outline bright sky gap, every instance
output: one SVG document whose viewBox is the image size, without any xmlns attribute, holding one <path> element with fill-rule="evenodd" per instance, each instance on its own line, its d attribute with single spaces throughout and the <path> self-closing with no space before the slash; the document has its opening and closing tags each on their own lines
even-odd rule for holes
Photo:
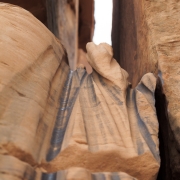
<svg viewBox="0 0 180 180">
<path fill-rule="evenodd" d="M 93 40 L 94 43 L 97 44 L 102 43 L 100 42 L 105 42 L 111 45 L 111 38 L 112 20 L 112 10 L 113 6 L 112 4 L 112 0 L 94 0 L 95 4 L 95 11 L 94 16 L 95 14 L 95 28 Z"/>
</svg>

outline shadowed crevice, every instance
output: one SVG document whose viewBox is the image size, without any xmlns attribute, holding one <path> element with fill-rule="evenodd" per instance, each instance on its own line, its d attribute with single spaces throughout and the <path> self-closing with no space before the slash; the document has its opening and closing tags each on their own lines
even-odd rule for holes
<svg viewBox="0 0 180 180">
<path fill-rule="evenodd" d="M 164 92 L 163 94 L 163 90 L 160 78 L 158 78 L 156 86 L 155 94 L 155 98 L 156 102 L 155 105 L 158 119 L 159 125 L 159 138 L 160 146 L 159 144 L 161 162 L 160 167 L 159 173 L 157 179 L 158 180 L 172 180 L 172 170 L 170 164 L 170 148 L 175 148 L 169 146 L 172 145 L 170 141 L 170 136 L 172 136 L 172 133 L 170 129 L 168 114 L 167 109 L 167 102 Z"/>
</svg>

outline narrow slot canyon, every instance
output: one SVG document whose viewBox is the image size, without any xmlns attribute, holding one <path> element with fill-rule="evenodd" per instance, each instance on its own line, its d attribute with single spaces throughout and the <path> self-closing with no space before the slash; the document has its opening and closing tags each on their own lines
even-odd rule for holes
<svg viewBox="0 0 180 180">
<path fill-rule="evenodd" d="M 180 67 L 180 35 L 179 30 L 180 2 L 175 1 L 119 0 L 112 0 L 111 12 L 104 9 L 104 13 L 112 13 L 112 27 L 111 36 L 102 40 L 99 34 L 94 36 L 94 30 L 98 22 L 94 16 L 96 0 L 33 0 L 29 1 L 17 0 L 5 0 L 0 2 L 0 23 L 5 25 L 0 28 L 0 88 L 0 179 L 9 180 L 109 180 L 127 179 L 132 180 L 180 180 L 180 102 L 180 85 L 179 81 Z M 18 8 L 4 3 L 8 3 L 22 7 Z M 110 36 L 110 26 L 108 22 L 108 32 Z M 106 42 L 99 45 L 100 40 Z"/>
<path fill-rule="evenodd" d="M 129 75 L 129 80 L 132 84 L 133 87 L 135 87 L 143 75 L 148 72 L 154 73 L 157 78 L 157 84 L 155 93 L 156 109 L 159 125 L 159 132 L 160 150 L 161 164 L 157 180 L 168 180 L 172 179 L 175 180 L 180 178 L 180 168 L 179 164 L 180 160 L 179 147 L 179 132 L 178 127 L 172 130 L 172 120 L 179 121 L 173 112 L 172 108 L 176 106 L 176 100 L 172 101 L 174 94 L 167 93 L 171 90 L 170 83 L 172 87 L 174 81 L 168 82 L 167 74 L 169 74 L 167 67 L 171 68 L 175 65 L 173 61 L 171 67 L 170 65 L 171 59 L 174 57 L 169 54 L 174 52 L 174 56 L 178 53 L 173 50 L 178 48 L 176 44 L 171 48 L 167 49 L 170 47 L 170 41 L 174 43 L 172 27 L 168 27 L 168 23 L 174 22 L 173 21 L 173 17 L 177 16 L 177 11 L 172 11 L 168 10 L 168 4 L 172 7 L 176 5 L 172 3 L 166 3 L 158 1 L 156 2 L 147 1 L 139 0 L 141 1 L 133 0 L 113 0 L 113 7 L 114 5 L 113 13 L 112 36 L 112 45 L 114 52 L 114 58 L 117 60 L 121 67 L 127 71 Z M 168 36 L 169 39 L 162 41 L 164 35 Z M 158 77 L 158 71 L 161 71 L 161 78 Z M 176 77 L 175 73 L 172 74 L 171 79 Z M 175 28 L 179 27 L 179 22 L 174 28 Z M 171 17 L 168 22 L 165 19 Z M 167 53 L 165 58 L 163 55 Z M 162 81 L 163 85 L 159 82 Z M 163 13 L 164 17 L 161 16 Z"/>
</svg>

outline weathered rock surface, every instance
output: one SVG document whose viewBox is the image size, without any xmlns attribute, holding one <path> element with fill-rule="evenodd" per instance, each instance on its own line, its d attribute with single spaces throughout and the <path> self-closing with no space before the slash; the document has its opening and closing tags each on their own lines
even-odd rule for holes
<svg viewBox="0 0 180 180">
<path fill-rule="evenodd" d="M 123 70 L 113 58 L 112 48 L 106 44 L 101 44 L 98 46 L 92 43 L 87 44 L 87 49 L 89 62 L 95 70 L 89 75 L 84 68 L 79 68 L 75 71 L 71 71 L 66 61 L 66 56 L 63 47 L 55 37 L 51 34 L 49 30 L 29 13 L 21 8 L 0 3 L 0 24 L 4 24 L 0 28 L 0 146 L 0 154 L 1 158 L 0 177 L 4 178 L 10 177 L 14 180 L 25 179 L 30 180 L 35 178 L 39 180 L 41 173 L 40 171 L 51 173 L 62 170 L 65 170 L 62 174 L 68 172 L 70 177 L 64 177 L 70 180 L 74 173 L 91 174 L 91 179 L 100 179 L 103 175 L 104 179 L 126 176 L 125 173 L 140 180 L 155 180 L 159 169 L 159 158 L 158 125 L 155 107 L 154 94 L 156 83 L 156 78 L 150 73 L 145 75 L 135 89 L 131 89 L 127 80 L 128 76 L 127 72 Z M 51 175 L 55 177 L 57 173 L 49 175 L 44 174 L 43 180 L 48 179 Z M 79 167 L 85 170 L 81 170 L 77 169 L 73 171 L 66 170 L 73 167 Z M 9 167 L 13 168 L 10 173 Z M 115 174 L 109 172 L 120 172 Z"/>
<path fill-rule="evenodd" d="M 47 22 L 46 5 L 46 0 L 32 0 L 28 1 L 20 0 L 4 0 L 0 2 L 8 3 L 19 6 L 29 11 L 30 12 L 38 19 L 44 24 L 47 26 Z"/>
<path fill-rule="evenodd" d="M 78 45 L 78 26 L 79 4 L 79 0 L 58 0 L 56 4 L 58 6 L 55 8 L 56 12 L 55 17 L 53 17 L 57 22 L 58 35 L 56 36 L 59 38 L 66 49 L 68 57 L 69 63 L 71 69 L 74 70 L 76 69 L 77 62 L 77 58 L 78 54 L 77 55 Z"/>
<path fill-rule="evenodd" d="M 5 180 L 31 180 L 35 178 L 35 174 L 36 174 L 33 168 L 27 163 L 23 162 L 16 158 L 12 156 L 6 155 L 2 155 L 1 153 L 0 158 L 0 179 Z"/>
<path fill-rule="evenodd" d="M 76 70 L 77 56 L 78 56 L 77 52 L 78 48 L 86 51 L 86 43 L 92 41 L 93 32 L 94 28 L 94 0 L 32 0 L 28 1 L 20 0 L 3 0 L 4 3 L 8 3 L 22 7 L 30 12 L 39 20 L 50 29 L 50 30 L 55 36 L 59 38 L 66 49 L 69 59 L 71 69 Z"/>
<path fill-rule="evenodd" d="M 138 86 L 133 91 L 128 85 L 127 74 L 117 63 L 112 57 L 112 50 L 110 46 L 106 44 L 101 44 L 97 46 L 90 42 L 87 47 L 89 62 L 95 70 L 92 74 L 88 75 L 84 69 L 77 69 L 77 71 L 70 73 L 66 85 L 68 94 L 65 98 L 60 100 L 63 102 L 59 112 L 52 138 L 50 152 L 46 158 L 50 163 L 42 165 L 45 170 L 53 172 L 62 169 L 76 166 L 88 169 L 92 172 L 116 172 L 120 171 L 125 172 L 139 179 L 155 179 L 157 175 L 159 167 L 158 134 L 158 125 L 155 108 L 154 96 L 154 92 L 156 84 L 156 79 L 151 73 L 144 76 Z M 71 81 L 71 87 L 69 84 Z"/>
<path fill-rule="evenodd" d="M 7 4 L 0 3 L 0 24 L 4 24 L 0 28 L 0 154 L 10 155 L 20 159 L 21 160 L 27 162 L 33 166 L 40 162 L 42 158 L 46 154 L 47 148 L 52 131 L 55 119 L 55 115 L 59 106 L 58 100 L 61 93 L 66 75 L 70 71 L 65 61 L 65 55 L 63 47 L 47 28 L 28 12 L 21 8 Z"/>
<path fill-rule="evenodd" d="M 144 32 L 144 28 L 143 28 L 145 24 L 141 22 L 140 23 L 136 22 L 135 17 L 136 19 L 136 13 L 141 14 L 139 11 L 135 11 L 134 6 L 134 4 L 135 0 L 113 0 L 113 13 L 112 34 L 112 45 L 114 53 L 114 57 L 118 62 L 121 66 L 124 69 L 128 72 L 129 76 L 129 80 L 132 84 L 134 88 L 138 83 L 143 75 L 148 72 L 151 72 L 149 68 L 150 63 L 149 63 L 147 55 L 147 52 L 142 49 L 141 46 L 139 47 L 138 41 L 145 40 L 142 44 L 144 49 L 146 48 L 146 44 L 147 34 L 148 33 Z M 139 5 L 141 8 L 141 2 L 142 0 L 139 1 Z M 139 32 L 137 29 L 139 26 Z M 142 21 L 140 17 L 139 19 Z M 148 69 L 147 71 L 147 67 L 148 65 Z"/>
<path fill-rule="evenodd" d="M 128 174 L 120 172 L 114 173 L 110 173 L 106 172 L 102 173 L 92 173 L 89 171 L 85 169 L 81 168 L 73 168 L 63 171 L 58 171 L 56 179 L 59 180 L 103 180 L 114 180 L 118 179 L 127 180 L 135 180 L 137 179 L 133 177 L 128 175 Z"/>
<path fill-rule="evenodd" d="M 56 0 L 58 1 L 52 0 L 47 0 L 48 27 L 61 41 L 61 42 L 64 46 L 67 52 L 70 67 L 72 70 L 76 70 L 77 65 L 78 53 L 78 48 L 84 50 L 82 51 L 86 51 L 86 43 L 92 41 L 93 32 L 94 28 L 94 17 L 93 13 L 94 9 L 94 1 L 92 0 Z"/>
<path fill-rule="evenodd" d="M 164 92 L 166 96 L 168 103 L 168 111 L 170 127 L 171 127 L 169 131 L 172 135 L 171 136 L 171 143 L 169 144 L 170 158 L 172 177 L 174 179 L 179 179 L 180 175 L 180 103 L 179 105 L 180 99 L 179 95 L 180 89 L 180 84 L 179 80 L 180 74 L 180 64 L 179 60 L 180 52 L 180 34 L 179 30 L 180 26 L 179 22 L 180 10 L 179 12 L 180 6 L 180 2 L 171 1 L 173 2 L 164 3 L 160 12 L 155 12 L 155 16 L 160 20 L 158 21 L 164 22 L 161 26 L 157 26 L 154 32 L 154 39 L 160 39 L 155 41 L 156 45 L 158 60 L 158 64 L 162 80 Z M 152 20 L 155 24 L 156 20 L 154 16 Z M 160 4 L 156 4 L 157 8 L 161 6 Z M 171 129 L 172 131 L 174 133 L 171 133 Z M 163 138 L 166 139 L 166 136 Z"/>
<path fill-rule="evenodd" d="M 168 116 L 164 114 L 165 120 L 161 120 L 160 129 L 166 129 L 167 131 L 162 136 L 162 141 L 166 144 L 162 149 L 161 155 L 166 154 L 166 156 L 162 163 L 161 173 L 164 179 L 179 179 L 180 175 L 180 113 L 179 92 L 180 86 L 179 81 L 180 61 L 179 63 L 180 49 L 180 25 L 179 21 L 180 11 L 180 2 L 175 0 L 167 1 L 161 0 L 153 1 L 139 0 L 141 1 L 133 0 L 135 1 L 124 0 L 118 1 L 114 0 L 114 23 L 113 27 L 112 38 L 115 55 L 121 66 L 127 70 L 130 75 L 130 79 L 135 87 L 142 75 L 148 72 L 153 72 L 157 75 L 159 70 L 159 75 L 162 81 L 164 90 L 160 96 L 160 100 L 165 93 L 168 103 Z M 120 15 L 119 20 L 117 15 Z M 161 106 L 166 106 L 163 103 Z M 164 99 L 162 102 L 166 102 Z"/>
</svg>

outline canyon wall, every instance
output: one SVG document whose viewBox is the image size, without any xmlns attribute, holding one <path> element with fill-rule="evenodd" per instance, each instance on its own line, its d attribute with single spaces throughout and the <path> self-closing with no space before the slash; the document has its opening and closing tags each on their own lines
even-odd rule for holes
<svg viewBox="0 0 180 180">
<path fill-rule="evenodd" d="M 180 53 L 179 42 L 180 36 L 179 32 L 180 2 L 174 0 L 170 1 L 160 0 L 154 1 L 138 0 L 114 0 L 112 39 L 112 44 L 114 51 L 114 60 L 112 49 L 106 44 L 96 45 L 92 43 L 87 44 L 87 56 L 85 45 L 87 41 L 91 41 L 93 32 L 93 1 L 88 1 L 88 5 L 84 1 L 72 0 L 48 1 L 32 1 L 28 3 L 20 1 L 7 1 L 5 2 L 16 4 L 30 11 L 32 14 L 19 7 L 1 3 L 0 8 L 0 32 L 0 128 L 0 175 L 2 179 L 54 180 L 107 179 L 151 179 L 178 180 L 180 176 L 180 143 L 179 86 L 179 57 Z M 88 60 L 93 69 L 87 73 L 83 66 L 87 68 Z M 82 60 L 78 65 L 78 52 Z M 159 157 L 159 147 L 161 159 Z M 50 32 L 45 25 L 52 31 Z"/>
<path fill-rule="evenodd" d="M 180 138 L 179 131 L 180 125 L 179 108 L 180 110 L 179 101 L 179 91 L 180 87 L 179 80 L 179 71 L 180 67 L 179 62 L 180 50 L 179 46 L 180 28 L 179 18 L 180 14 L 180 2 L 175 0 L 169 1 L 162 0 L 152 1 L 140 0 L 126 1 L 122 0 L 120 1 L 114 0 L 114 11 L 112 37 L 112 42 L 115 56 L 120 64 L 130 75 L 129 79 L 135 87 L 144 73 L 151 72 L 160 77 L 163 88 L 162 93 L 166 95 L 167 102 L 161 94 L 163 105 L 157 105 L 167 107 L 168 114 L 164 111 L 164 115 L 159 115 L 165 119 L 160 121 L 160 128 L 163 132 L 160 136 L 162 139 L 162 150 L 161 154 L 164 155 L 160 172 L 164 177 L 164 179 L 179 179 L 180 173 L 180 167 L 179 160 L 180 156 L 179 152 L 180 144 Z M 164 108 L 157 107 L 157 109 L 162 109 Z M 168 103 L 168 107 L 166 104 L 164 103 Z"/>
<path fill-rule="evenodd" d="M 97 46 L 93 43 L 87 43 L 87 58 L 94 71 L 89 75 L 81 63 L 74 71 L 70 69 L 66 52 L 60 41 L 39 21 L 31 14 L 27 11 L 17 6 L 0 3 L 0 24 L 3 24 L 0 29 L 0 80 L 1 84 L 0 107 L 0 178 L 5 179 L 19 180 L 24 179 L 30 180 L 34 179 L 39 180 L 56 180 L 89 179 L 140 179 L 155 180 L 157 176 L 160 164 L 159 152 L 158 125 L 154 96 L 156 84 L 156 78 L 151 72 L 143 76 L 136 88 L 132 89 L 127 79 L 128 75 L 126 71 L 122 69 L 113 57 L 112 48 L 107 44 L 103 43 Z"/>
</svg>

